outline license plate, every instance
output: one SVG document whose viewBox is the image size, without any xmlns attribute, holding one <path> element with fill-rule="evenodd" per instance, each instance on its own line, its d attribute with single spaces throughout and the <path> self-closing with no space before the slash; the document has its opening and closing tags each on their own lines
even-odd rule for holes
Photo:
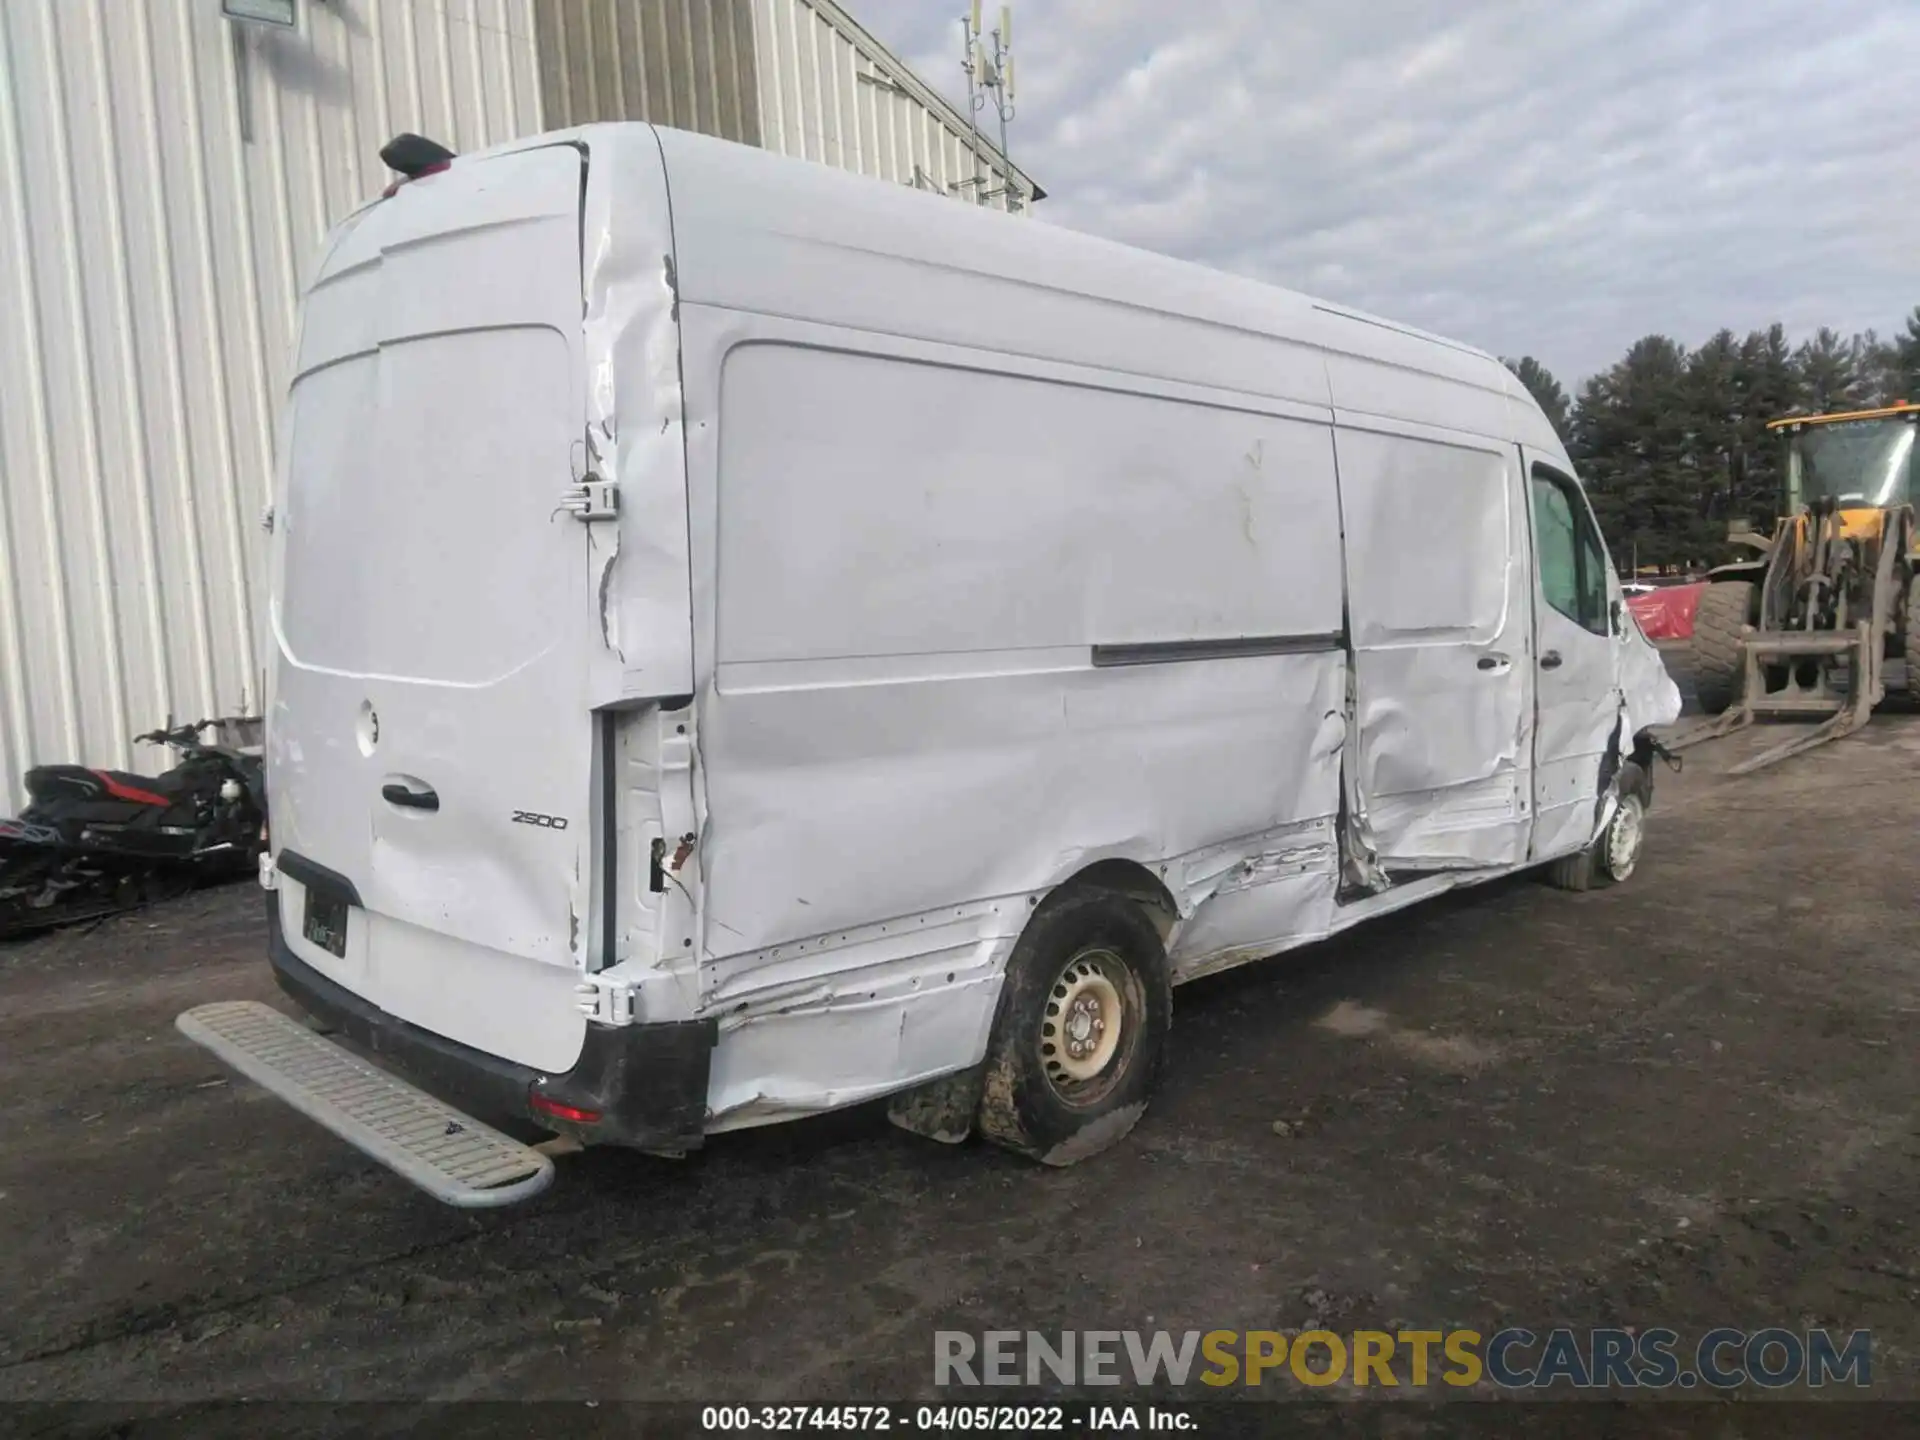
<svg viewBox="0 0 1920 1440">
<path fill-rule="evenodd" d="M 337 957 L 345 957 L 349 905 L 346 900 L 309 891 L 306 896 L 303 931 L 306 939 Z"/>
</svg>

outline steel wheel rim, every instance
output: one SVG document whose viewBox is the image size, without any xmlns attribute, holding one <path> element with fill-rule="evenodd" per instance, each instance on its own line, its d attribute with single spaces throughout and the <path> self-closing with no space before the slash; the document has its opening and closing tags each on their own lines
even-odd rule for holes
<svg viewBox="0 0 1920 1440">
<path fill-rule="evenodd" d="M 1143 1008 L 1141 986 L 1120 956 L 1105 948 L 1090 947 L 1075 954 L 1060 969 L 1048 991 L 1036 1038 L 1038 1057 L 1050 1088 L 1066 1104 L 1078 1107 L 1095 1105 L 1110 1092 L 1126 1069 L 1140 1029 Z"/>
<path fill-rule="evenodd" d="M 1636 867 L 1644 836 L 1644 809 L 1638 796 L 1622 796 L 1608 830 L 1606 840 L 1606 856 L 1608 872 L 1616 881 L 1629 879 Z"/>
</svg>

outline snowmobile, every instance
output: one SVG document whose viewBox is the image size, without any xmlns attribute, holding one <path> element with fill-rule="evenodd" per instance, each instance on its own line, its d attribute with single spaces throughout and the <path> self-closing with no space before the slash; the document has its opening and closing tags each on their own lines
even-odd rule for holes
<svg viewBox="0 0 1920 1440">
<path fill-rule="evenodd" d="M 26 772 L 29 805 L 14 819 L 0 819 L 0 940 L 116 914 L 179 895 L 200 884 L 256 872 L 266 824 L 264 773 L 260 756 L 202 742 L 202 734 L 224 722 L 202 721 L 136 737 L 174 749 L 181 756 L 175 767 L 156 777 L 68 764 L 40 766 Z"/>
</svg>

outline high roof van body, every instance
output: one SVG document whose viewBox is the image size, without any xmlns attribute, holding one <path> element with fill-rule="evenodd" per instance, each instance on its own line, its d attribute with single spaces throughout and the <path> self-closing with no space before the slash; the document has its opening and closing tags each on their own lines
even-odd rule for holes
<svg viewBox="0 0 1920 1440">
<path fill-rule="evenodd" d="M 1145 1108 L 1181 981 L 1307 943 L 1443 891 L 1533 866 L 1578 886 L 1631 872 L 1651 791 L 1649 727 L 1675 718 L 1680 698 L 1632 618 L 1567 454 L 1528 392 L 1488 354 L 1285 290 L 742 146 L 641 124 L 585 127 L 458 159 L 367 206 L 331 236 L 307 294 L 271 521 L 268 905 L 277 978 L 338 1040 L 288 1033 L 248 1006 L 189 1012 L 182 1028 L 355 1143 L 456 1204 L 498 1204 L 544 1186 L 552 1165 L 472 1117 L 511 1114 L 577 1140 L 681 1154 L 711 1134 L 890 1096 L 899 1123 L 951 1141 L 973 1130 L 1057 1164 L 1111 1144 Z"/>
</svg>

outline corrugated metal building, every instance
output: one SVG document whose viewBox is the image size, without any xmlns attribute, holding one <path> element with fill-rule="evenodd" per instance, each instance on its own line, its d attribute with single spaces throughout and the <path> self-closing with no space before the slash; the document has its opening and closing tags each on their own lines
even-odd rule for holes
<svg viewBox="0 0 1920 1440">
<path fill-rule="evenodd" d="M 301 283 L 327 228 L 389 181 L 376 150 L 392 134 L 416 130 L 462 151 L 589 120 L 640 119 L 711 133 L 898 182 L 1025 209 L 1043 194 L 966 120 L 830 0 L 225 0 L 0 0 L 0 386 L 0 799 L 19 804 L 24 768 L 50 759 L 123 766 L 160 759 L 130 739 L 167 719 L 255 713 L 261 528 Z M 228 18 L 224 10 L 291 13 L 292 26 Z"/>
</svg>

